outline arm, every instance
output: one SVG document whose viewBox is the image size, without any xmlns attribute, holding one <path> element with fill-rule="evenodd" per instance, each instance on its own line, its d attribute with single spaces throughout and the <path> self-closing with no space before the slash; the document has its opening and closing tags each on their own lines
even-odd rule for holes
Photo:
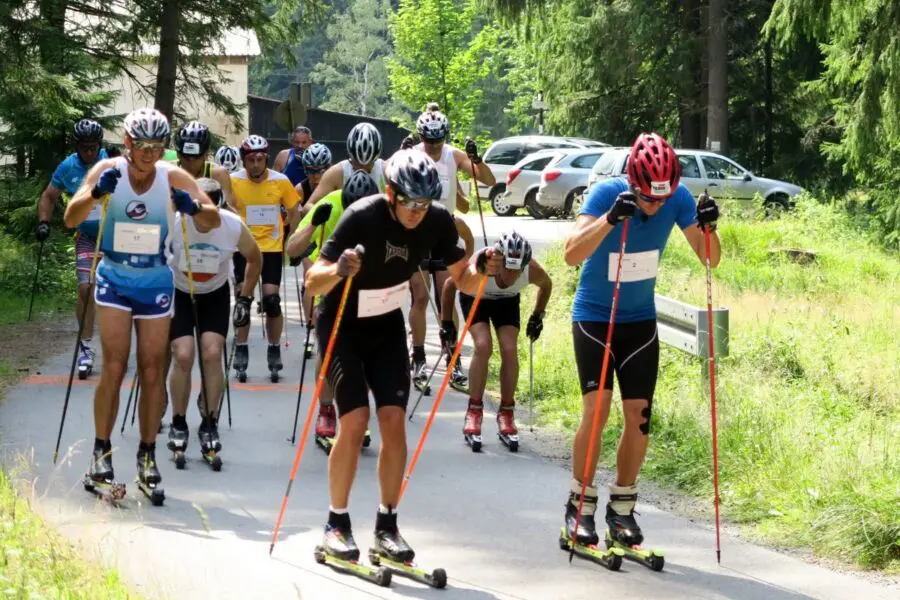
<svg viewBox="0 0 900 600">
<path fill-rule="evenodd" d="M 476 167 L 468 156 L 463 151 L 454 148 L 454 155 L 458 168 L 471 175 L 475 169 L 477 180 L 489 186 L 496 185 L 496 179 L 487 164 L 482 161 Z"/>
<path fill-rule="evenodd" d="M 206 194 L 197 186 L 196 181 L 185 171 L 176 167 L 169 172 L 169 181 L 171 186 L 184 191 L 199 202 L 201 210 L 191 217 L 204 228 L 214 229 L 220 226 L 221 220 L 218 208 Z"/>
<path fill-rule="evenodd" d="M 286 252 L 291 258 L 295 258 L 305 252 L 309 246 L 316 227 L 310 224 L 296 229 L 289 239 L 286 246 Z"/>
<path fill-rule="evenodd" d="M 302 209 L 302 214 L 304 215 L 309 212 L 314 204 L 326 195 L 331 192 L 342 188 L 343 174 L 343 167 L 339 164 L 334 164 L 323 175 L 319 183 Z"/>
<path fill-rule="evenodd" d="M 262 254 L 255 239 L 245 224 L 241 221 L 241 232 L 238 244 L 238 251 L 245 257 L 246 261 L 245 277 L 242 284 L 241 295 L 248 297 L 252 297 L 260 275 L 262 266 Z"/>
<path fill-rule="evenodd" d="M 546 272 L 536 259 L 532 259 L 529 268 L 529 283 L 535 285 L 539 288 L 535 304 L 534 313 L 540 315 L 544 314 L 552 292 L 552 281 Z"/>
<path fill-rule="evenodd" d="M 38 211 L 39 222 L 50 221 L 52 217 L 56 204 L 59 200 L 62 192 L 50 182 L 42 193 L 39 200 Z"/>
<path fill-rule="evenodd" d="M 457 177 L 456 196 L 456 207 L 458 211 L 464 214 L 468 213 L 470 208 L 470 204 L 468 199 L 462 191 L 460 183 Z"/>
<path fill-rule="evenodd" d="M 354 212 L 351 206 L 342 216 L 336 228 L 320 250 L 319 257 L 309 270 L 306 277 L 306 290 L 309 295 L 321 296 L 331 291 L 345 276 L 354 275 L 358 272 L 361 262 L 359 255 L 353 250 L 360 241 L 362 228 L 368 225 L 360 220 L 365 218 L 365 214 Z"/>
<path fill-rule="evenodd" d="M 683 229 L 682 231 L 687 241 L 692 248 L 702 264 L 706 264 L 706 258 L 704 234 L 700 227 L 695 223 Z M 717 231 L 710 232 L 710 265 L 714 268 L 718 266 L 720 261 L 720 241 Z"/>
<path fill-rule="evenodd" d="M 463 240 L 465 247 L 465 255 L 467 258 L 472 256 L 474 252 L 474 248 L 475 244 L 473 235 L 470 229 L 464 220 L 457 217 L 455 219 L 455 223 L 459 236 Z"/>
<path fill-rule="evenodd" d="M 272 169 L 278 172 L 282 172 L 286 166 L 289 156 L 289 151 L 290 150 L 286 149 L 281 151 L 277 154 Z"/>
<path fill-rule="evenodd" d="M 502 254 L 492 247 L 483 249 L 469 259 L 463 258 L 447 267 L 448 272 L 458 288 L 461 292 L 471 296 L 476 296 L 482 278 L 495 275 L 498 270 L 502 260 Z M 485 260 L 485 273 L 480 272 L 477 265 L 481 260 Z M 478 259 L 482 254 L 486 255 L 484 259 Z"/>
<path fill-rule="evenodd" d="M 66 226 L 70 228 L 74 228 L 81 224 L 89 215 L 98 199 L 93 197 L 92 192 L 99 179 L 100 175 L 104 170 L 115 167 L 115 159 L 109 159 L 98 162 L 85 177 L 80 188 L 67 205 L 64 215 L 64 221 Z M 127 176 L 127 172 L 122 174 Z"/>
<path fill-rule="evenodd" d="M 594 252 L 613 228 L 605 217 L 595 217 L 582 214 L 577 217 L 575 225 L 572 231 L 566 239 L 564 247 L 564 258 L 567 265 L 572 266 L 578 265 Z"/>
<path fill-rule="evenodd" d="M 228 208 L 233 212 L 237 212 L 235 205 L 232 190 L 230 174 L 223 167 L 215 167 L 212 172 L 212 178 L 220 184 L 225 205 Z"/>
</svg>

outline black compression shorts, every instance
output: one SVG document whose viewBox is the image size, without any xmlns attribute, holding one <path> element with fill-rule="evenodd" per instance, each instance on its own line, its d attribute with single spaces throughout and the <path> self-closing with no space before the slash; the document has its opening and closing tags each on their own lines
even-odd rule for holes
<svg viewBox="0 0 900 600">
<path fill-rule="evenodd" d="M 501 327 L 510 326 L 520 329 L 520 294 L 513 296 L 498 298 L 488 298 L 482 297 L 472 323 L 493 323 L 494 328 L 498 331 Z M 465 319 L 467 319 L 474 302 L 474 297 L 460 293 L 460 304 Z"/>
<path fill-rule="evenodd" d="M 369 389 L 374 397 L 376 409 L 386 406 L 399 406 L 405 410 L 409 399 L 410 379 L 406 332 L 402 311 L 396 310 L 386 315 L 364 319 L 350 319 L 346 314 L 338 333 L 327 374 L 333 392 L 338 414 L 342 415 L 356 409 L 369 406 Z M 318 347 L 323 358 L 327 347 L 333 323 L 320 317 L 313 332 L 318 336 Z"/>
<path fill-rule="evenodd" d="M 280 252 L 262 252 L 262 266 L 260 278 L 263 284 L 281 285 L 283 262 L 283 254 Z M 246 269 L 246 260 L 243 255 L 236 252 L 233 256 L 233 260 L 235 283 L 239 285 L 243 282 Z"/>
<path fill-rule="evenodd" d="M 211 332 L 227 337 L 230 320 L 230 298 L 229 285 L 226 283 L 216 290 L 208 293 L 195 295 L 200 333 Z M 181 337 L 194 335 L 194 321 L 192 304 L 189 293 L 176 289 L 175 294 L 174 308 L 175 312 L 170 324 L 170 340 L 175 340 Z"/>
<path fill-rule="evenodd" d="M 659 343 L 656 320 L 627 323 L 616 323 L 614 327 L 609 367 L 604 385 L 605 390 L 613 390 L 613 371 L 618 379 L 622 399 L 653 399 L 658 374 L 659 358 Z M 608 327 L 608 322 L 581 321 L 573 323 L 574 350 L 583 395 L 598 390 Z"/>
</svg>

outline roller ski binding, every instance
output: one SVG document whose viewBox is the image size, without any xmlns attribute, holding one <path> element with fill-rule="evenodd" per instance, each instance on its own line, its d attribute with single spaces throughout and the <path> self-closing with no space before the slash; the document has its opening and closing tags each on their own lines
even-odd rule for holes
<svg viewBox="0 0 900 600">
<path fill-rule="evenodd" d="M 92 460 L 90 468 L 83 478 L 83 486 L 85 490 L 94 494 L 104 500 L 116 503 L 124 498 L 126 494 L 126 485 L 114 481 L 114 472 L 111 459 L 111 444 L 108 440 L 104 448 L 95 447 L 92 454 Z"/>
<path fill-rule="evenodd" d="M 147 497 L 153 506 L 161 506 L 165 499 L 165 494 L 163 488 L 158 485 L 162 482 L 162 478 L 157 467 L 155 459 L 155 444 L 150 444 L 148 448 L 142 443 L 138 450 L 137 459 L 137 466 L 138 474 L 136 483 L 138 487 Z"/>
<path fill-rule="evenodd" d="M 443 589 L 447 583 L 447 576 L 444 569 L 435 569 L 429 572 L 417 566 L 414 561 L 415 553 L 401 535 L 395 526 L 393 529 L 383 529 L 375 531 L 374 546 L 368 550 L 368 557 L 371 564 L 377 567 L 387 568 L 395 574 L 415 580 L 434 588 Z M 379 514 L 379 518 L 392 517 L 395 524 L 397 515 L 385 515 Z"/>
<path fill-rule="evenodd" d="M 371 567 L 359 562 L 360 552 L 353 538 L 348 519 L 348 524 L 347 528 L 326 525 L 323 543 L 315 547 L 314 556 L 317 563 L 327 565 L 339 571 L 350 574 L 383 587 L 391 586 L 391 571 L 384 567 Z"/>
<path fill-rule="evenodd" d="M 470 401 L 467 412 L 466 412 L 463 432 L 466 443 L 471 446 L 473 452 L 480 452 L 482 448 L 482 441 L 481 428 L 483 417 L 483 404 Z"/>
<path fill-rule="evenodd" d="M 267 350 L 267 358 L 268 368 L 270 372 L 270 380 L 274 383 L 278 383 L 280 376 L 279 371 L 283 369 L 283 365 L 280 352 L 280 345 L 276 344 L 269 344 Z"/>
<path fill-rule="evenodd" d="M 412 364 L 413 376 L 413 383 L 417 390 L 427 396 L 431 396 L 431 388 L 428 382 L 427 363 L 423 360 L 419 361 L 413 360 Z"/>
<path fill-rule="evenodd" d="M 498 436 L 501 442 L 508 448 L 510 452 L 517 452 L 519 447 L 518 431 L 514 419 L 514 405 L 501 405 L 498 409 L 497 416 Z"/>
<path fill-rule="evenodd" d="M 599 546 L 599 537 L 596 531 L 594 516 L 596 509 L 597 500 L 596 491 L 591 488 L 586 489 L 580 520 L 578 517 L 578 505 L 580 501 L 580 484 L 578 491 L 571 491 L 569 499 L 566 504 L 565 525 L 560 529 L 559 540 L 559 546 L 562 550 L 605 567 L 612 571 L 617 571 L 621 568 L 624 552 L 618 548 L 610 548 L 605 550 Z M 577 522 L 577 536 L 576 533 L 576 520 Z"/>
<path fill-rule="evenodd" d="M 205 418 L 198 431 L 198 435 L 201 447 L 201 451 L 205 462 L 210 466 L 213 471 L 218 472 L 222 469 L 222 461 L 218 454 L 222 448 L 217 429 L 214 423 Z"/>
<path fill-rule="evenodd" d="M 451 387 L 463 393 L 468 393 L 468 378 L 462 371 L 459 360 L 458 359 L 452 371 L 449 383 Z"/>
<path fill-rule="evenodd" d="M 185 422 L 182 428 L 173 420 L 172 424 L 169 429 L 167 447 L 169 451 L 173 452 L 173 459 L 178 470 L 183 470 L 186 465 L 186 451 L 189 441 L 189 430 Z"/>
<path fill-rule="evenodd" d="M 249 352 L 247 344 L 236 344 L 233 362 L 233 367 L 240 383 L 245 383 L 247 380 L 247 369 L 249 361 Z"/>
<path fill-rule="evenodd" d="M 645 549 L 640 545 L 643 541 L 643 535 L 634 517 L 634 506 L 637 497 L 637 493 L 611 493 L 606 514 L 607 529 L 605 539 L 606 547 L 613 550 L 617 549 L 623 552 L 626 559 L 643 565 L 654 571 L 658 572 L 663 570 L 665 562 L 663 553 L 659 550 Z M 628 507 L 626 514 L 621 514 L 612 508 L 612 502 L 621 503 Z"/>
<path fill-rule="evenodd" d="M 95 354 L 93 350 L 84 341 L 80 341 L 80 349 L 77 366 L 79 380 L 86 380 L 92 373 L 94 364 Z"/>
<path fill-rule="evenodd" d="M 315 443 L 324 451 L 326 455 L 330 455 L 330 452 L 333 446 L 336 433 L 336 422 L 335 409 L 333 405 L 320 405 L 319 412 L 315 427 Z"/>
</svg>

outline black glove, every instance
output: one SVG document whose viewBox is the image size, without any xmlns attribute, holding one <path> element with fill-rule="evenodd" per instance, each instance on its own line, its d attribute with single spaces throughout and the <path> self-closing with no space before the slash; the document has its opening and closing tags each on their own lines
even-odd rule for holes
<svg viewBox="0 0 900 600">
<path fill-rule="evenodd" d="M 413 148 L 417 143 L 416 138 L 412 135 L 407 135 L 401 143 L 400 149 L 404 150 Z"/>
<path fill-rule="evenodd" d="M 311 224 L 315 227 L 325 224 L 330 218 L 332 210 L 332 205 L 328 203 L 324 203 L 315 207 L 311 220 Z"/>
<path fill-rule="evenodd" d="M 476 270 L 482 274 L 486 274 L 487 262 L 488 258 L 487 253 L 488 248 L 483 248 L 476 252 Z M 494 254 L 495 253 L 503 254 L 503 248 L 498 241 L 493 247 Z"/>
<path fill-rule="evenodd" d="M 716 223 L 719 217 L 719 209 L 714 199 L 705 192 L 699 196 L 696 215 L 698 223 L 701 229 L 708 227 L 710 231 L 716 231 Z"/>
<path fill-rule="evenodd" d="M 245 327 L 250 324 L 250 312 L 252 300 L 252 297 L 246 296 L 238 296 L 233 311 L 233 324 L 235 328 Z"/>
<path fill-rule="evenodd" d="M 614 227 L 626 219 L 634 216 L 637 209 L 637 197 L 631 192 L 622 192 L 617 197 L 613 205 L 607 214 L 607 221 Z"/>
<path fill-rule="evenodd" d="M 442 321 L 439 336 L 442 345 L 449 347 L 453 347 L 457 341 L 458 334 L 456 326 L 452 319 L 447 321 Z"/>
<path fill-rule="evenodd" d="M 532 341 L 536 341 L 539 337 L 543 328 L 543 315 L 535 312 L 530 316 L 526 329 L 526 336 Z"/>
<path fill-rule="evenodd" d="M 47 221 L 41 221 L 37 227 L 35 232 L 36 238 L 38 241 L 42 242 L 49 237 L 51 230 L 50 223 Z"/>
<path fill-rule="evenodd" d="M 478 153 L 478 149 L 475 142 L 471 137 L 467 137 L 465 141 L 465 152 L 474 165 L 480 164 L 482 160 Z"/>
</svg>

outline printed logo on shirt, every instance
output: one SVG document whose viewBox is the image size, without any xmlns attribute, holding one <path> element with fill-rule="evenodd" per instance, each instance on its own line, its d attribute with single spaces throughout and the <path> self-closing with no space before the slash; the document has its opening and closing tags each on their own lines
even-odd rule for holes
<svg viewBox="0 0 900 600">
<path fill-rule="evenodd" d="M 386 248 L 385 263 L 386 263 L 393 258 L 401 258 L 404 262 L 408 262 L 408 250 L 406 246 L 400 247 L 392 245 L 390 242 L 386 242 Z"/>
<path fill-rule="evenodd" d="M 161 293 L 157 295 L 155 300 L 156 304 L 161 308 L 167 308 L 171 301 L 171 297 L 167 294 Z"/>
<path fill-rule="evenodd" d="M 125 211 L 127 216 L 131 219 L 137 221 L 141 221 L 147 217 L 148 213 L 145 203 L 139 200 L 132 200 L 126 207 Z"/>
</svg>

